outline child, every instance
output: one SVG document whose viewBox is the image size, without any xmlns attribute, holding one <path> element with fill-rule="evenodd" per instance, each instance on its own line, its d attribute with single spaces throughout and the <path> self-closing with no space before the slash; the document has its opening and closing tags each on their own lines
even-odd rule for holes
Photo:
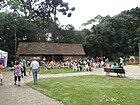
<svg viewBox="0 0 140 105">
<path fill-rule="evenodd" d="M 2 77 L 2 72 L 3 66 L 1 62 L 0 65 L 0 74 L 1 84 L 2 86 L 3 75 Z"/>
</svg>

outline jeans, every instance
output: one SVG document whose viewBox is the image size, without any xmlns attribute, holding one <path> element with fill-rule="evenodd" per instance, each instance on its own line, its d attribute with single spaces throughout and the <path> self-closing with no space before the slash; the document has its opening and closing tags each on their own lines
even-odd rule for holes
<svg viewBox="0 0 140 105">
<path fill-rule="evenodd" d="M 33 69 L 32 72 L 33 74 L 34 84 L 35 86 L 38 82 L 37 77 L 38 69 Z"/>
</svg>

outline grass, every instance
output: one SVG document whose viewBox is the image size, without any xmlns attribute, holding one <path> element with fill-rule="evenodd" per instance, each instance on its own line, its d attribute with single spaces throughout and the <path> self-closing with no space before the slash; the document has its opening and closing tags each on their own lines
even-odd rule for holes
<svg viewBox="0 0 140 105">
<path fill-rule="evenodd" d="M 38 85 L 34 86 L 32 82 L 27 83 L 27 85 L 43 93 L 48 96 L 60 101 L 61 101 L 66 105 L 140 105 L 139 103 L 140 101 L 140 81 L 138 80 L 134 80 L 126 78 L 118 78 L 99 76 L 81 76 L 77 77 L 73 77 L 57 78 L 43 79 L 39 79 Z"/>
<path fill-rule="evenodd" d="M 39 71 L 39 74 L 55 74 L 68 73 L 72 73 L 77 72 L 72 70 L 73 69 L 66 68 L 54 69 L 48 70 L 46 71 L 42 66 Z M 3 70 L 3 72 L 9 72 L 14 70 Z M 26 71 L 29 72 L 30 68 L 28 68 L 30 67 L 26 68 Z"/>
<path fill-rule="evenodd" d="M 39 72 L 39 74 L 55 74 L 68 73 L 72 73 L 76 72 L 72 70 L 73 69 L 65 68 L 55 69 L 47 70 L 47 71 L 44 69 L 43 68 L 42 66 Z"/>
<path fill-rule="evenodd" d="M 7 69 L 3 69 L 2 72 L 13 72 L 13 70 Z"/>
</svg>

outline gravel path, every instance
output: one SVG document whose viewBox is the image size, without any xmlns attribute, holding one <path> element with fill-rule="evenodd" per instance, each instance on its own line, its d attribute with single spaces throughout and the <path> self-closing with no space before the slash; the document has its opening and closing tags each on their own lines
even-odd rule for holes
<svg viewBox="0 0 140 105">
<path fill-rule="evenodd" d="M 1 86 L 0 87 L 0 105 L 62 105 L 61 103 L 55 100 L 45 96 L 46 95 L 39 93 L 41 92 L 36 91 L 29 87 L 24 84 L 24 82 L 27 82 L 33 79 L 32 78 L 31 76 L 25 77 L 22 79 L 22 82 L 20 87 L 15 85 L 14 84 L 13 79 L 13 75 L 12 71 L 11 73 L 5 72 L 7 73 L 3 73 L 4 77 L 3 85 Z"/>
<path fill-rule="evenodd" d="M 48 97 L 43 94 L 39 93 L 41 92 L 36 91 L 29 87 L 24 84 L 25 83 L 33 80 L 31 76 L 24 77 L 22 80 L 21 87 L 14 85 L 13 80 L 13 73 L 11 72 L 5 72 L 3 73 L 4 79 L 3 84 L 4 85 L 0 86 L 0 105 L 62 105 L 62 103 Z M 74 73 L 58 74 L 37 75 L 40 77 L 38 78 L 47 78 L 62 77 L 73 76 L 90 75 L 100 75 L 105 76 L 105 71 L 104 73 L 103 68 L 97 68 L 90 72 L 78 72 Z M 126 71 L 126 76 L 127 78 L 136 79 L 140 79 L 140 67 L 138 66 L 131 66 L 129 65 L 125 67 Z M 109 75 L 116 76 L 116 74 L 112 73 L 113 74 L 109 73 L 111 74 Z"/>
</svg>

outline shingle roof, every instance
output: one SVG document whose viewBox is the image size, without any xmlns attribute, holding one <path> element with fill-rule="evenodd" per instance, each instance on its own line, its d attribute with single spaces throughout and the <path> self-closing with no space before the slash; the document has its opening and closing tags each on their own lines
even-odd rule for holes
<svg viewBox="0 0 140 105">
<path fill-rule="evenodd" d="M 18 46 L 17 54 L 41 54 L 56 55 L 85 55 L 85 54 L 82 44 L 73 44 L 59 43 L 55 43 L 39 42 L 20 42 Z"/>
</svg>

